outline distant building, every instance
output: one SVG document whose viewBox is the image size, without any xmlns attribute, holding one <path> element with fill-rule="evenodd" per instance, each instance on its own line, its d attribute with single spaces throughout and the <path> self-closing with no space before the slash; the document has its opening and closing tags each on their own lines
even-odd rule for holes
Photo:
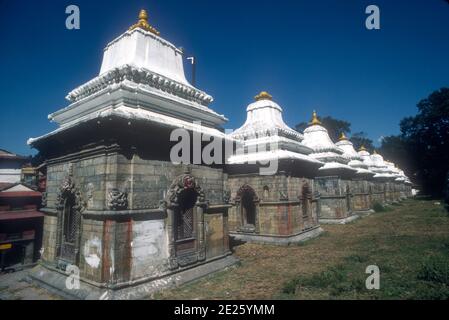
<svg viewBox="0 0 449 320">
<path fill-rule="evenodd" d="M 15 270 L 31 265 L 39 259 L 39 252 L 41 245 L 43 222 L 43 214 L 37 211 L 41 204 L 42 193 L 38 191 L 37 182 L 37 170 L 30 167 L 21 168 L 26 164 L 28 158 L 16 155 L 4 150 L 0 150 L 0 165 L 1 169 L 0 182 L 0 271 Z"/>
<path fill-rule="evenodd" d="M 5 183 L 17 183 L 21 181 L 21 168 L 29 159 L 25 157 L 17 155 L 11 152 L 7 151 L 3 149 L 0 149 L 0 184 Z"/>
</svg>

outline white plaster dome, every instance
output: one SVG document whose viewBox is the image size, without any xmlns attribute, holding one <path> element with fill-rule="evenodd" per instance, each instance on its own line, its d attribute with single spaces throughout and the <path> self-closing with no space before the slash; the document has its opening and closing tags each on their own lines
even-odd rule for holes
<svg viewBox="0 0 449 320">
<path fill-rule="evenodd" d="M 247 112 L 247 118 L 243 126 L 236 130 L 230 135 L 237 139 L 244 139 L 250 137 L 254 137 L 259 134 L 268 135 L 274 135 L 278 134 L 285 135 L 295 140 L 299 141 L 303 141 L 303 135 L 300 133 L 290 128 L 284 121 L 282 117 L 282 108 L 277 103 L 272 100 L 272 96 L 263 90 L 260 94 L 255 97 L 256 101 L 248 105 L 246 110 Z"/>
<path fill-rule="evenodd" d="M 361 146 L 358 152 L 359 156 L 361 157 L 364 164 L 368 166 L 368 168 L 369 168 L 375 165 L 374 164 L 371 158 L 371 156 L 369 152 L 368 152 L 364 146 Z"/>
<path fill-rule="evenodd" d="M 368 169 L 368 164 L 364 163 L 362 158 L 357 152 L 354 148 L 353 143 L 342 133 L 338 141 L 335 145 L 344 151 L 343 156 L 349 160 L 348 165 L 353 168 L 357 169 L 357 175 L 362 176 L 372 176 L 375 174 Z"/>
<path fill-rule="evenodd" d="M 277 103 L 272 100 L 272 96 L 263 90 L 262 92 L 255 97 L 255 101 L 247 106 L 247 118 L 244 124 L 229 135 L 232 139 L 236 140 L 238 146 L 243 147 L 247 152 L 229 157 L 227 162 L 230 164 L 239 164 L 251 161 L 272 160 L 283 160 L 287 159 L 301 162 L 303 168 L 310 168 L 310 172 L 316 171 L 323 163 L 309 155 L 314 151 L 302 143 L 304 138 L 302 134 L 292 129 L 283 121 L 282 114 L 282 109 Z M 304 163 L 309 163 L 305 167 Z"/>
<path fill-rule="evenodd" d="M 344 151 L 334 144 L 329 135 L 327 130 L 322 125 L 317 116 L 316 112 L 313 112 L 313 116 L 309 126 L 304 131 L 304 137 L 303 144 L 315 151 L 310 156 L 320 161 L 325 162 L 324 166 L 320 168 L 321 174 L 352 175 L 358 171 L 348 165 L 349 159 L 343 155 Z"/>
</svg>

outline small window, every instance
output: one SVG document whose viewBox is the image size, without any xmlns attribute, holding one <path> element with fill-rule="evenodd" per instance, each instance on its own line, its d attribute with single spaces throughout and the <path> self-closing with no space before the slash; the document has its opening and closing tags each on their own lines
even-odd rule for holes
<svg viewBox="0 0 449 320">
<path fill-rule="evenodd" d="M 180 240 L 192 238 L 194 235 L 194 210 L 197 198 L 197 194 L 195 190 L 189 189 L 181 192 L 179 196 L 179 207 L 175 215 L 175 220 L 176 240 Z"/>
<path fill-rule="evenodd" d="M 308 184 L 304 184 L 302 188 L 301 198 L 302 200 L 302 210 L 303 218 L 308 218 L 309 216 L 309 212 L 311 208 L 310 203 L 311 193 L 310 188 Z"/>
</svg>

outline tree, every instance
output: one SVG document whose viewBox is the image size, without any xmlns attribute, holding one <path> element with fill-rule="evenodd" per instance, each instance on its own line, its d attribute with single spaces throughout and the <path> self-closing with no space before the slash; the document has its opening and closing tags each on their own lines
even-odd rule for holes
<svg viewBox="0 0 449 320">
<path fill-rule="evenodd" d="M 416 171 L 414 175 L 421 185 L 424 192 L 437 197 L 442 196 L 445 179 L 446 175 L 449 170 L 449 88 L 441 88 L 419 102 L 417 106 L 418 112 L 417 116 L 404 118 L 400 123 L 401 131 L 401 137 L 405 142 L 407 146 L 408 152 L 413 161 Z"/>
<path fill-rule="evenodd" d="M 360 147 L 364 146 L 367 150 L 371 152 L 375 149 L 372 140 L 368 138 L 366 133 L 362 131 L 360 132 L 354 133 L 349 140 L 353 143 L 355 150 L 359 150 Z"/>
<path fill-rule="evenodd" d="M 330 116 L 320 118 L 322 125 L 326 128 L 328 132 L 330 137 L 334 142 L 337 141 L 341 133 L 349 134 L 351 131 L 351 125 L 348 121 L 336 119 Z M 309 122 L 301 122 L 295 126 L 295 129 L 300 132 L 302 132 L 309 126 Z"/>
<path fill-rule="evenodd" d="M 448 173 L 445 180 L 445 185 L 443 194 L 444 198 L 445 207 L 448 212 L 449 210 L 449 171 Z"/>
<path fill-rule="evenodd" d="M 415 171 L 413 159 L 410 156 L 409 150 L 406 141 L 399 135 L 395 136 L 394 135 L 390 136 L 387 136 L 383 138 L 379 152 L 385 159 L 395 163 L 399 167 L 407 173 L 411 173 Z"/>
</svg>

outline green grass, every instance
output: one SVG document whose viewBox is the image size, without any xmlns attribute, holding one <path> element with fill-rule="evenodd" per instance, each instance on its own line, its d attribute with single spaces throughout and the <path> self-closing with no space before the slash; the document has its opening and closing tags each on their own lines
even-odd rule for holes
<svg viewBox="0 0 449 320">
<path fill-rule="evenodd" d="M 449 234 L 444 235 L 438 232 L 434 234 L 430 233 L 417 234 L 415 228 L 419 230 L 428 226 L 436 229 L 438 222 L 444 222 L 447 226 L 447 218 L 441 207 L 431 208 L 423 207 L 418 211 L 408 206 L 406 212 L 400 212 L 410 223 L 403 226 L 413 233 L 413 235 L 407 234 L 409 232 L 388 233 L 380 234 L 375 237 L 368 235 L 361 239 L 355 248 L 355 253 L 344 257 L 341 264 L 328 266 L 325 271 L 310 275 L 299 275 L 285 282 L 279 298 L 286 299 L 299 299 L 303 298 L 314 299 L 433 299 L 449 299 Z M 365 281 L 368 276 L 365 272 L 366 267 L 372 264 L 377 265 L 380 269 L 380 290 L 368 290 L 365 286 Z"/>
<path fill-rule="evenodd" d="M 449 299 L 449 217 L 442 204 L 438 205 L 432 200 L 405 200 L 398 206 L 393 206 L 347 225 L 328 225 L 322 226 L 326 232 L 317 238 L 302 244 L 285 247 L 265 245 L 245 244 L 235 248 L 235 255 L 241 262 L 239 266 L 226 271 L 220 272 L 183 286 L 165 291 L 155 297 L 161 299 Z M 380 270 L 380 290 L 366 290 L 365 281 L 368 276 L 365 272 L 368 265 L 377 265 Z"/>
<path fill-rule="evenodd" d="M 373 205 L 373 210 L 378 213 L 381 212 L 387 212 L 392 210 L 391 208 L 378 202 L 375 202 Z"/>
</svg>

